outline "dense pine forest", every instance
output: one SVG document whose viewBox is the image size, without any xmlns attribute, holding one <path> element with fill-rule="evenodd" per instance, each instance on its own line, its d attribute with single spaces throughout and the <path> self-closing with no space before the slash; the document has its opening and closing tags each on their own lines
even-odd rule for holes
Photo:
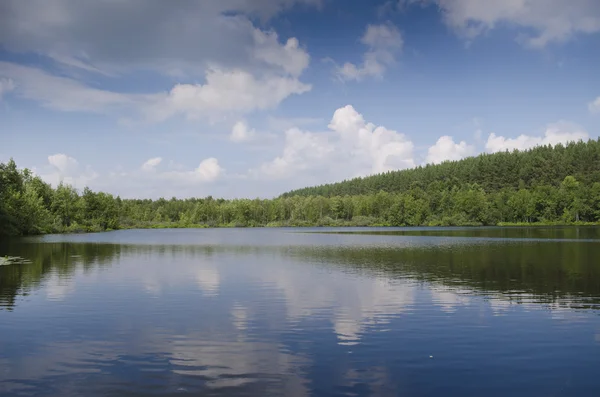
<svg viewBox="0 0 600 397">
<path fill-rule="evenodd" d="M 493 154 L 483 154 L 458 161 L 447 162 L 437 165 L 428 165 L 408 170 L 396 171 L 321 186 L 304 188 L 283 194 L 282 197 L 320 195 L 330 197 L 336 196 L 374 194 L 382 190 L 391 193 L 404 193 L 417 186 L 427 190 L 447 190 L 456 187 L 461 188 L 467 185 L 476 185 L 488 193 L 496 193 L 505 189 L 516 191 L 523 189 L 529 190 L 544 186 L 558 187 L 566 176 L 572 176 L 584 185 L 589 186 L 596 182 L 600 182 L 600 139 L 594 140 L 574 142 L 567 145 L 541 146 L 525 151 L 501 152 Z"/>
<path fill-rule="evenodd" d="M 19 169 L 13 160 L 0 165 L 0 235 L 22 235 L 59 232 L 101 231 L 125 228 L 167 227 L 268 226 L 366 226 L 370 225 L 407 226 L 497 225 L 516 223 L 575 224 L 600 222 L 600 139 L 565 145 L 535 147 L 530 150 L 481 155 L 464 160 L 397 171 L 326 185 L 296 190 L 273 199 L 215 199 L 211 197 L 180 199 L 125 199 L 85 188 L 82 192 L 63 184 L 53 188 L 26 169 Z"/>
</svg>

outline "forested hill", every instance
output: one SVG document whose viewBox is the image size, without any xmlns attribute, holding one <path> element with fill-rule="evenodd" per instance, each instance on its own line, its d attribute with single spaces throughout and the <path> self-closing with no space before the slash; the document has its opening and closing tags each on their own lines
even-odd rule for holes
<svg viewBox="0 0 600 397">
<path fill-rule="evenodd" d="M 476 184 L 488 193 L 498 192 L 502 189 L 530 189 L 539 186 L 549 186 L 558 187 L 566 176 L 572 176 L 585 185 L 589 185 L 600 181 L 600 139 L 554 146 L 539 146 L 526 151 L 501 152 L 493 154 L 483 154 L 458 161 L 447 162 L 437 165 L 429 165 L 412 169 L 389 172 L 361 178 L 357 178 L 336 183 L 304 188 L 284 193 L 281 197 L 302 196 L 324 196 L 329 197 L 351 195 L 367 195 L 382 191 L 390 193 L 403 193 L 416 186 L 426 190 L 437 190 L 454 187 Z"/>
</svg>

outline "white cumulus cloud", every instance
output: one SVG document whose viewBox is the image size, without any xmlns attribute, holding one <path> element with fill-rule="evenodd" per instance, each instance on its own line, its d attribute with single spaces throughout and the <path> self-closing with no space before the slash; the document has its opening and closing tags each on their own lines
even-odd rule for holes
<svg viewBox="0 0 600 397">
<path fill-rule="evenodd" d="M 102 175 L 91 187 L 96 190 L 105 190 L 126 198 L 149 197 L 200 197 L 212 194 L 212 185 L 225 175 L 225 170 L 213 156 L 201 161 L 197 167 L 191 169 L 179 164 L 175 164 L 171 161 L 164 170 L 155 168 L 163 160 L 159 161 L 157 157 L 147 161 L 148 167 L 135 170 L 123 170 Z"/>
<path fill-rule="evenodd" d="M 323 162 L 328 158 L 332 158 L 334 151 L 334 147 L 326 135 L 301 130 L 297 128 L 291 128 L 285 132 L 285 142 L 282 154 L 278 156 L 270 162 L 263 164 L 260 168 L 262 174 L 269 177 L 278 178 L 286 177 L 312 169 L 316 170 L 323 167 Z"/>
<path fill-rule="evenodd" d="M 600 96 L 593 101 L 588 104 L 588 108 L 590 112 L 595 113 L 600 113 Z"/>
<path fill-rule="evenodd" d="M 262 110 L 276 107 L 279 103 L 292 94 L 301 94 L 310 90 L 311 86 L 303 83 L 293 77 L 277 76 L 273 75 L 259 78 L 243 70 L 226 71 L 214 69 L 207 72 L 205 84 L 178 84 L 165 96 L 157 99 L 153 106 L 148 108 L 148 116 L 157 119 L 165 119 L 177 114 L 182 114 L 190 118 L 205 116 L 209 117 L 214 114 L 240 113 L 244 114 L 256 110 Z"/>
<path fill-rule="evenodd" d="M 12 52 L 35 53 L 51 58 L 60 66 L 60 75 L 42 69 L 0 61 L 0 95 L 10 89 L 19 97 L 38 102 L 43 106 L 57 110 L 126 115 L 130 123 L 140 116 L 143 120 L 162 121 L 174 116 L 220 120 L 231 115 L 237 117 L 254 111 L 274 108 L 291 95 L 302 94 L 312 89 L 311 85 L 300 81 L 300 76 L 310 63 L 309 53 L 295 37 L 282 38 L 273 30 L 263 30 L 252 23 L 257 16 L 264 21 L 297 4 L 318 5 L 321 0 L 276 0 L 264 2 L 229 0 L 214 2 L 183 2 L 175 6 L 154 0 L 136 2 L 135 6 L 121 2 L 103 1 L 93 5 L 60 0 L 23 2 L 8 0 L 0 13 L 0 45 Z M 99 72 L 112 77 L 142 69 L 155 71 L 172 80 L 177 78 L 177 84 L 170 83 L 159 91 L 137 94 L 100 89 L 81 80 L 86 74 Z M 132 36 L 136 40 L 122 40 Z"/>
<path fill-rule="evenodd" d="M 61 153 L 48 156 L 48 165 L 44 166 L 39 169 L 32 167 L 33 172 L 41 177 L 45 181 L 56 187 L 61 182 L 75 187 L 81 189 L 88 185 L 93 181 L 97 179 L 99 175 L 90 166 L 82 167 L 76 159 L 65 154 Z"/>
<path fill-rule="evenodd" d="M 256 134 L 255 130 L 249 128 L 245 121 L 239 121 L 234 124 L 229 139 L 233 142 L 238 143 L 247 141 L 253 138 Z"/>
<path fill-rule="evenodd" d="M 166 183 L 175 187 L 184 188 L 187 186 L 199 185 L 207 183 L 214 182 L 224 175 L 225 169 L 221 166 L 216 158 L 212 157 L 202 160 L 195 169 L 187 171 L 185 170 L 170 170 L 152 174 L 150 179 L 144 178 L 140 174 L 132 173 L 131 176 L 139 178 L 141 182 L 145 183 L 147 187 L 155 188 L 160 185 L 156 183 Z"/>
<path fill-rule="evenodd" d="M 491 133 L 489 136 L 485 146 L 486 150 L 491 153 L 503 151 L 524 150 L 532 148 L 536 146 L 545 145 L 550 145 L 565 144 L 569 142 L 589 139 L 589 135 L 582 127 L 572 123 L 562 121 L 553 124 L 549 124 L 546 129 L 543 136 L 531 136 L 522 134 L 516 138 L 508 138 Z"/>
<path fill-rule="evenodd" d="M 336 69 L 336 73 L 340 79 L 360 81 L 366 77 L 382 77 L 388 67 L 394 63 L 396 54 L 402 49 L 403 43 L 403 39 L 401 34 L 395 26 L 391 24 L 383 24 L 379 25 L 368 25 L 362 38 L 361 42 L 369 48 L 363 56 L 363 61 L 361 65 L 357 65 L 353 63 L 347 62 L 342 66 Z"/>
<path fill-rule="evenodd" d="M 262 175 L 273 178 L 303 177 L 306 183 L 320 183 L 393 170 L 413 167 L 415 163 L 413 157 L 414 144 L 402 133 L 369 123 L 350 104 L 336 110 L 329 124 L 329 130 L 322 132 L 303 131 L 297 128 L 288 129 L 285 134 L 285 141 L 282 153 L 271 161 L 262 164 L 258 172 Z"/>
<path fill-rule="evenodd" d="M 160 157 L 155 157 L 148 160 L 142 165 L 141 169 L 145 171 L 152 171 L 162 162 L 162 158 Z"/>
<path fill-rule="evenodd" d="M 158 122 L 180 114 L 190 119 L 223 117 L 232 114 L 244 114 L 275 107 L 290 95 L 306 93 L 312 87 L 291 76 L 269 75 L 257 77 L 247 71 L 211 69 L 207 72 L 205 84 L 177 84 L 167 93 L 143 94 L 127 94 L 93 88 L 73 79 L 55 76 L 36 68 L 18 65 L 6 62 L 0 62 L 0 76 L 6 76 L 16 83 L 13 88 L 15 95 L 41 103 L 43 106 L 57 110 L 102 113 L 128 113 L 134 112 L 146 120 Z"/>
<path fill-rule="evenodd" d="M 600 32 L 600 3 L 596 0 L 518 0 L 496 1 L 466 0 L 432 0 L 441 10 L 446 24 L 467 39 L 472 39 L 490 30 L 501 27 L 517 28 L 521 30 L 517 35 L 517 39 L 526 46 L 534 48 L 541 48 L 550 43 L 558 43 L 567 41 L 577 34 L 590 34 Z M 402 2 L 415 3 L 417 0 L 403 0 Z"/>
<path fill-rule="evenodd" d="M 127 170 L 119 166 L 113 171 L 107 170 L 101 173 L 95 171 L 90 165 L 82 166 L 78 160 L 65 154 L 56 154 L 48 157 L 48 163 L 41 167 L 31 167 L 32 171 L 48 183 L 55 186 L 62 182 L 80 190 L 87 186 L 96 191 L 103 191 L 126 198 L 143 198 L 204 196 L 214 194 L 211 190 L 211 186 L 226 175 L 226 171 L 214 157 L 209 157 L 201 161 L 196 168 L 191 168 L 180 165 L 168 164 L 164 170 L 156 167 L 164 162 L 162 157 L 150 158 L 139 167 Z"/>
<path fill-rule="evenodd" d="M 56 168 L 56 170 L 64 174 L 76 171 L 79 165 L 77 160 L 64 154 L 56 154 L 48 157 L 49 164 Z"/>
<path fill-rule="evenodd" d="M 255 43 L 254 54 L 255 58 L 263 61 L 268 64 L 274 65 L 279 67 L 292 76 L 298 76 L 308 67 L 310 60 L 310 56 L 300 45 L 298 39 L 293 37 L 288 39 L 284 45 L 279 44 L 278 36 L 276 32 L 265 32 L 258 29 L 254 29 L 254 39 Z"/>
<path fill-rule="evenodd" d="M 197 175 L 199 180 L 203 182 L 210 182 L 215 180 L 221 175 L 224 170 L 219 164 L 217 158 L 212 157 L 202 161 L 196 169 L 195 172 Z"/>
<path fill-rule="evenodd" d="M 467 144 L 464 140 L 456 144 L 451 136 L 442 136 L 437 141 L 435 145 L 431 146 L 428 150 L 427 158 L 426 159 L 427 163 L 438 164 L 447 161 L 455 161 L 470 156 L 474 155 L 476 151 L 474 146 Z"/>
<path fill-rule="evenodd" d="M 405 135 L 389 129 L 366 122 L 361 114 L 356 111 L 350 104 L 336 110 L 329 125 L 330 129 L 336 132 L 341 146 L 349 149 L 348 154 L 370 166 L 369 173 L 378 173 L 398 169 L 408 168 L 414 166 L 413 155 L 414 145 Z"/>
</svg>

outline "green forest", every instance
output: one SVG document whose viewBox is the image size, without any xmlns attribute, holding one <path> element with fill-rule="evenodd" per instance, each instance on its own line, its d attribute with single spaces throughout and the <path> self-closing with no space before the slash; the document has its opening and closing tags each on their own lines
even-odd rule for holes
<svg viewBox="0 0 600 397">
<path fill-rule="evenodd" d="M 24 235 L 63 232 L 86 232 L 133 228 L 174 227 L 333 226 L 459 226 L 529 224 L 583 224 L 600 222 L 600 139 L 553 146 L 540 146 L 530 150 L 485 154 L 461 160 L 397 171 L 292 191 L 272 199 L 215 199 L 211 197 L 179 199 L 123 199 L 104 192 L 94 192 L 88 188 L 78 191 L 71 186 L 62 184 L 54 188 L 27 169 L 19 169 L 13 160 L 0 165 L 0 235 Z"/>
</svg>

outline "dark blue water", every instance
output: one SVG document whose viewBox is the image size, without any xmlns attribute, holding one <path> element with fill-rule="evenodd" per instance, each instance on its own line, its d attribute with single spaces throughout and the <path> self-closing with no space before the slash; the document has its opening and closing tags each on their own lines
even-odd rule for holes
<svg viewBox="0 0 600 397">
<path fill-rule="evenodd" d="M 0 265 L 0 396 L 121 396 L 168 395 L 331 396 L 600 396 L 600 242 L 598 228 L 492 229 L 397 229 L 342 229 L 359 233 L 306 233 L 338 230 L 272 229 L 132 230 L 98 234 L 45 236 L 0 242 L 0 254 L 22 258 L 32 262 Z"/>
</svg>

